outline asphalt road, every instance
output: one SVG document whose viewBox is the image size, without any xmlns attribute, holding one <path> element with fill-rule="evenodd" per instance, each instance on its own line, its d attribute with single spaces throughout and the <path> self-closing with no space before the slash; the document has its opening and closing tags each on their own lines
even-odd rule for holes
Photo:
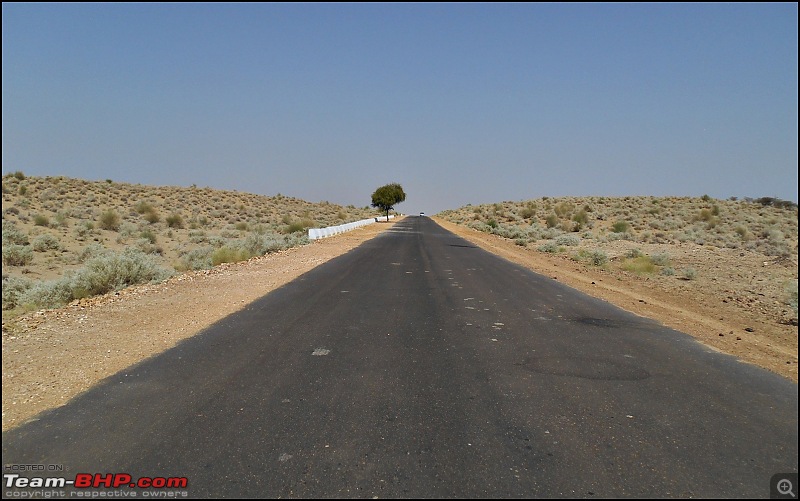
<svg viewBox="0 0 800 501">
<path fill-rule="evenodd" d="M 442 229 L 428 218 L 410 217 L 358 248 L 298 278 L 173 349 L 115 375 L 67 405 L 3 435 L 3 464 L 10 464 L 63 465 L 67 477 L 76 473 L 127 473 L 136 476 L 187 477 L 190 497 L 769 497 L 772 474 L 798 470 L 798 387 L 788 380 L 704 348 L 689 337 L 613 307 L 494 256 Z M 3 497 L 16 494 L 4 484 Z"/>
</svg>

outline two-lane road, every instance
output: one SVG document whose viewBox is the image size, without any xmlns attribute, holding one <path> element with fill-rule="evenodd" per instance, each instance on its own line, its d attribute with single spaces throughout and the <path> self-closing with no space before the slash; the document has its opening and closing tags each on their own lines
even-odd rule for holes
<svg viewBox="0 0 800 501">
<path fill-rule="evenodd" d="M 175 348 L 116 375 L 65 406 L 3 435 L 3 464 L 61 464 L 68 472 L 125 472 L 135 476 L 188 477 L 192 497 L 767 497 L 772 474 L 798 470 L 798 387 L 790 381 L 706 349 L 687 336 L 625 312 L 482 251 L 425 218 L 410 217 L 360 247 L 300 277 Z"/>
</svg>

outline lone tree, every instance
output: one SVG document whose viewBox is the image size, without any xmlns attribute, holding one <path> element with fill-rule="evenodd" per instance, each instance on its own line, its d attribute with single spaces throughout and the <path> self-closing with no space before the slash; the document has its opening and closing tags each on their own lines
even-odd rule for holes
<svg viewBox="0 0 800 501">
<path fill-rule="evenodd" d="M 386 212 L 387 222 L 389 218 L 389 210 L 393 209 L 393 206 L 405 200 L 406 195 L 399 183 L 391 183 L 378 188 L 372 195 L 372 206 L 378 208 Z"/>
</svg>

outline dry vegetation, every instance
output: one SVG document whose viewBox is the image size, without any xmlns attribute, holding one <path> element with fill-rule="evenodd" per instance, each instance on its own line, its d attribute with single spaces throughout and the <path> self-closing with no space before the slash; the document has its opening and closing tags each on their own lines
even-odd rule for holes
<svg viewBox="0 0 800 501">
<path fill-rule="evenodd" d="M 722 201 L 705 196 L 701 198 L 657 197 L 629 197 L 545 198 L 521 202 L 505 202 L 488 205 L 468 206 L 439 214 L 448 220 L 517 241 L 518 245 L 526 245 L 540 241 L 573 247 L 585 239 L 600 244 L 618 240 L 654 244 L 671 244 L 690 242 L 703 246 L 754 251 L 770 257 L 778 256 L 797 259 L 797 204 L 770 198 Z"/>
<path fill-rule="evenodd" d="M 278 194 L 272 197 L 206 188 L 158 187 L 111 182 L 93 182 L 63 177 L 31 177 L 18 172 L 2 177 L 3 289 L 3 319 L 34 309 L 62 306 L 74 300 L 118 290 L 133 284 L 160 281 L 178 272 L 205 269 L 224 263 L 235 262 L 308 243 L 306 228 L 334 225 L 375 216 L 369 208 L 344 207 L 326 202 L 312 203 Z"/>
<path fill-rule="evenodd" d="M 569 284 L 637 312 L 694 335 L 707 344 L 797 380 L 798 266 L 798 205 L 772 198 L 716 200 L 706 196 L 699 198 L 613 197 L 552 198 L 464 207 L 439 214 L 442 219 L 495 237 L 473 238 L 477 243 L 543 273 L 564 278 Z M 505 242 L 504 246 L 491 243 L 488 239 Z"/>
</svg>

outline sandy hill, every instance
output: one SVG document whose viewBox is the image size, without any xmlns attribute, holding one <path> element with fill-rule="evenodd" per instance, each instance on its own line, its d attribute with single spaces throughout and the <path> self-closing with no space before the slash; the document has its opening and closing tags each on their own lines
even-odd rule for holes
<svg viewBox="0 0 800 501">
<path fill-rule="evenodd" d="M 132 284 L 159 280 L 178 271 L 205 269 L 226 262 L 234 262 L 307 243 L 306 229 L 344 223 L 374 216 L 376 211 L 368 208 L 344 207 L 327 202 L 313 203 L 281 195 L 267 196 L 197 187 L 158 187 L 103 181 L 95 182 L 63 177 L 33 177 L 17 171 L 2 178 L 3 286 L 3 311 L 22 306 L 32 308 L 57 306 L 78 298 L 106 292 Z"/>
</svg>

